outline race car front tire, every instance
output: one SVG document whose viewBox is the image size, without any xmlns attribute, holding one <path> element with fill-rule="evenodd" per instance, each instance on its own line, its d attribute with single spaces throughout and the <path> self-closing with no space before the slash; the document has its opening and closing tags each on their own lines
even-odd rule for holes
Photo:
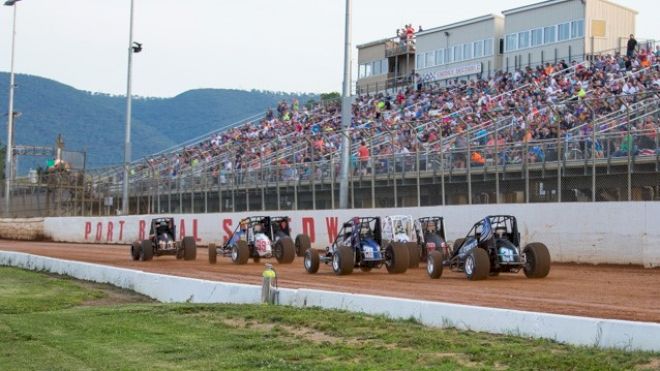
<svg viewBox="0 0 660 371">
<path fill-rule="evenodd" d="M 443 255 L 439 250 L 434 250 L 429 253 L 427 259 L 427 272 L 428 276 L 432 279 L 436 279 L 440 278 L 443 272 Z"/>
<path fill-rule="evenodd" d="M 525 275 L 529 278 L 545 278 L 549 273 L 551 261 L 549 252 L 547 248 L 543 243 L 533 242 L 526 245 L 523 251 L 526 257 L 526 262 L 524 268 Z"/>
<path fill-rule="evenodd" d="M 303 263 L 306 271 L 311 274 L 317 273 L 319 268 L 320 262 L 319 252 L 313 249 L 307 249 L 304 254 L 304 259 Z"/>
<path fill-rule="evenodd" d="M 352 248 L 343 246 L 345 247 L 338 247 L 334 253 L 332 257 L 332 266 L 333 270 L 336 275 L 347 275 L 352 273 L 354 266 L 354 258 L 355 254 Z"/>
<path fill-rule="evenodd" d="M 385 264 L 389 274 L 396 274 L 405 273 L 408 267 L 409 261 L 409 250 L 407 246 L 403 243 L 392 242 L 386 249 L 386 259 Z"/>
</svg>

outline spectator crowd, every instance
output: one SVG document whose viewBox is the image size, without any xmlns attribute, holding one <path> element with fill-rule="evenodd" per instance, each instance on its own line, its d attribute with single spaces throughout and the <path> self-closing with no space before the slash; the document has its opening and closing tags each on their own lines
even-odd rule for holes
<svg viewBox="0 0 660 371">
<path fill-rule="evenodd" d="M 205 171 L 222 183 L 228 181 L 229 174 L 254 171 L 266 167 L 279 166 L 283 180 L 301 177 L 299 170 L 313 177 L 310 164 L 327 164 L 340 149 L 344 134 L 352 138 L 351 154 L 355 174 L 367 174 L 373 171 L 385 171 L 395 165 L 391 159 L 421 153 L 426 160 L 430 154 L 447 153 L 445 166 L 461 167 L 510 162 L 556 160 L 559 155 L 554 144 L 560 140 L 571 153 L 592 153 L 598 157 L 657 154 L 656 136 L 660 123 L 654 110 L 658 107 L 660 83 L 660 45 L 654 50 L 640 50 L 627 54 L 597 55 L 582 63 L 561 61 L 536 67 L 527 67 L 508 72 L 502 71 L 475 80 L 455 81 L 448 85 L 431 82 L 376 94 L 358 96 L 353 99 L 351 129 L 341 131 L 341 105 L 339 101 L 324 101 L 313 104 L 302 104 L 298 101 L 282 102 L 267 111 L 261 119 L 215 133 L 202 141 L 173 152 L 152 156 L 133 166 L 131 174 L 152 178 L 156 172 L 162 177 L 175 177 L 180 174 L 200 174 Z M 409 25 L 398 31 L 399 37 L 407 43 L 415 30 Z M 596 143 L 592 142 L 593 129 L 600 135 Z"/>
</svg>

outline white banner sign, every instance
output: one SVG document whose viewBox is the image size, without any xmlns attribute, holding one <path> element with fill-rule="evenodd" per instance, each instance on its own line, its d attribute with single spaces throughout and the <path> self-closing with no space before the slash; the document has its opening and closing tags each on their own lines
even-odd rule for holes
<svg viewBox="0 0 660 371">
<path fill-rule="evenodd" d="M 478 74 L 482 72 L 482 68 L 480 63 L 468 65 L 451 68 L 439 71 L 430 72 L 423 77 L 429 81 L 442 80 L 450 79 L 467 75 Z"/>
</svg>

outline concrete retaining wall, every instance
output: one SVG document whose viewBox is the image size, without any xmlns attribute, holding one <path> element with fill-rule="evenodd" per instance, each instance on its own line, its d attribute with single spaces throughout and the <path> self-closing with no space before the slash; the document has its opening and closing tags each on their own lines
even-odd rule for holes
<svg viewBox="0 0 660 371">
<path fill-rule="evenodd" d="M 440 327 L 455 327 L 459 329 L 544 338 L 570 344 L 634 350 L 660 351 L 660 324 L 570 316 L 444 303 L 305 289 L 280 289 L 279 303 L 300 307 L 317 307 L 383 315 L 400 319 L 414 318 L 426 325 Z M 81 279 L 110 284 L 135 291 L 163 302 L 224 303 L 258 303 L 260 299 L 260 286 L 218 282 L 157 274 L 80 262 L 75 262 L 21 253 L 0 251 L 0 264 L 67 275 Z"/>
<path fill-rule="evenodd" d="M 660 211 L 660 202 L 602 202 L 594 203 L 468 205 L 389 209 L 369 209 L 272 212 L 271 215 L 288 215 L 291 219 L 291 226 L 294 234 L 303 233 L 310 234 L 314 247 L 323 248 L 332 242 L 341 223 L 355 216 L 382 216 L 398 214 L 409 214 L 415 217 L 432 216 L 445 216 L 449 240 L 463 237 L 476 221 L 490 214 L 511 214 L 517 216 L 523 243 L 537 241 L 546 243 L 554 261 L 599 264 L 633 264 L 654 267 L 660 266 L 660 228 L 656 228 Z M 149 232 L 149 225 L 152 215 L 122 217 L 78 217 L 44 218 L 43 223 L 43 232 L 47 239 L 64 242 L 128 244 L 134 240 L 143 239 Z M 220 243 L 234 231 L 240 219 L 247 216 L 265 214 L 261 212 L 244 213 L 184 214 L 172 215 L 176 221 L 179 238 L 185 235 L 194 236 L 199 244 Z M 17 219 L 9 230 L 30 229 L 21 225 L 39 223 Z"/>
<path fill-rule="evenodd" d="M 4 218 L 0 220 L 0 239 L 25 240 L 40 240 L 44 238 L 44 218 L 20 218 L 12 219 Z"/>
</svg>

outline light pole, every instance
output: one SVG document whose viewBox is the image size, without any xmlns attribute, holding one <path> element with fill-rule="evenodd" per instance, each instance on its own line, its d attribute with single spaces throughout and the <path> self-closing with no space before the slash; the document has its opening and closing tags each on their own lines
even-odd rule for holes
<svg viewBox="0 0 660 371">
<path fill-rule="evenodd" d="M 342 130 L 348 133 L 350 128 L 352 115 L 351 92 L 351 0 L 346 0 L 345 40 L 344 61 L 344 73 L 341 116 Z M 351 142 L 348 135 L 344 135 L 342 143 L 341 169 L 340 178 L 340 194 L 339 207 L 343 209 L 348 208 L 348 183 L 350 159 L 350 148 Z"/>
<path fill-rule="evenodd" d="M 21 0 L 8 0 L 3 4 L 6 6 L 13 6 L 13 19 L 10 74 L 10 85 L 8 111 L 6 156 L 5 161 L 5 213 L 8 218 L 10 215 L 11 199 L 11 183 L 13 179 L 13 147 L 14 103 L 15 76 L 14 71 L 15 41 L 16 31 L 16 22 L 17 8 L 16 3 Z"/>
<path fill-rule="evenodd" d="M 124 159 L 123 190 L 122 195 L 122 215 L 129 215 L 129 170 L 131 159 L 131 131 L 132 99 L 131 95 L 132 75 L 132 57 L 134 53 L 138 53 L 142 51 L 142 44 L 133 41 L 134 7 L 134 0 L 131 0 L 130 5 L 130 18 L 129 37 L 128 60 L 127 85 L 127 98 L 125 134 Z"/>
</svg>

